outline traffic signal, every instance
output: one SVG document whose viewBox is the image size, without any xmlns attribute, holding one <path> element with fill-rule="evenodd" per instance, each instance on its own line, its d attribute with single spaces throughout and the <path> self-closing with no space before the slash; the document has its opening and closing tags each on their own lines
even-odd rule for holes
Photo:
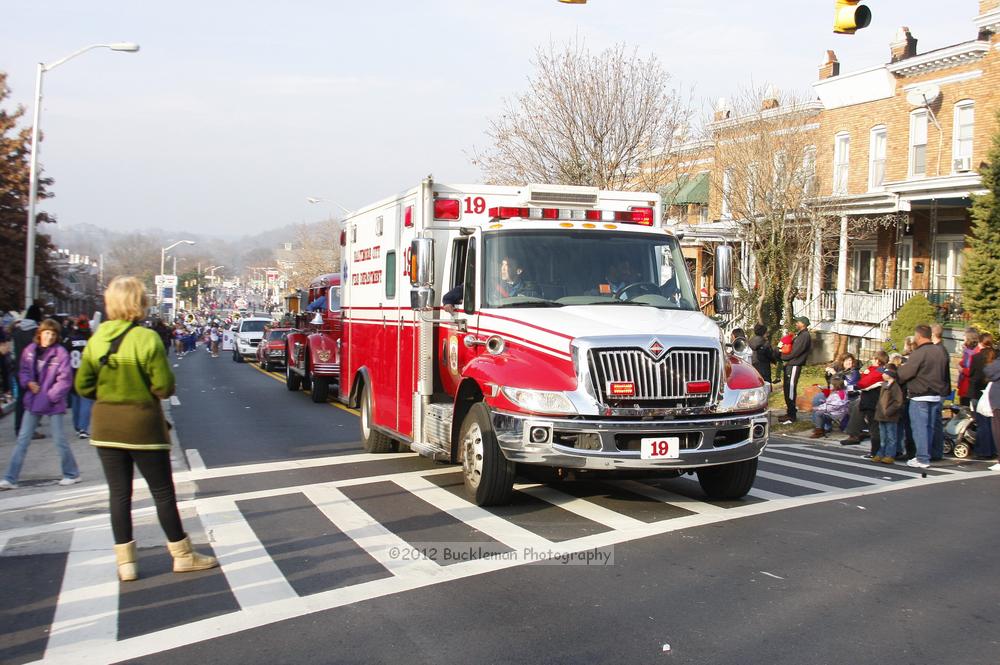
<svg viewBox="0 0 1000 665">
<path fill-rule="evenodd" d="M 853 34 L 859 29 L 867 27 L 871 21 L 871 12 L 867 6 L 860 4 L 860 0 L 835 0 L 835 14 L 833 32 L 839 34 Z"/>
</svg>

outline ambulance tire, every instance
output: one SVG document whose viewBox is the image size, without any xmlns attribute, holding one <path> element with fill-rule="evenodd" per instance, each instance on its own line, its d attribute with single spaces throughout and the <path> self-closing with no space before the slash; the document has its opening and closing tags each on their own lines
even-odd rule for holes
<svg viewBox="0 0 1000 665">
<path fill-rule="evenodd" d="M 459 458 L 462 464 L 465 488 L 471 499 L 479 506 L 507 505 L 511 500 L 516 472 L 516 464 L 506 459 L 500 449 L 491 421 L 487 407 L 481 402 L 472 407 L 462 423 L 459 439 Z"/>
<path fill-rule="evenodd" d="M 361 423 L 363 450 L 369 453 L 384 453 L 393 452 L 396 448 L 392 439 L 386 435 L 374 429 L 373 422 L 373 414 L 371 390 L 369 385 L 365 382 L 362 389 L 360 423 Z"/>
<path fill-rule="evenodd" d="M 758 464 L 758 460 L 756 458 L 747 461 L 706 467 L 697 470 L 699 484 L 710 499 L 719 500 L 730 500 L 742 498 L 749 492 L 755 479 Z"/>
<path fill-rule="evenodd" d="M 293 370 L 290 362 L 286 362 L 286 389 L 294 392 L 299 390 L 301 386 L 301 377 L 296 373 Z"/>
<path fill-rule="evenodd" d="M 328 400 L 329 392 L 329 379 L 325 377 L 313 377 L 311 385 L 310 397 L 314 403 L 323 403 Z"/>
</svg>

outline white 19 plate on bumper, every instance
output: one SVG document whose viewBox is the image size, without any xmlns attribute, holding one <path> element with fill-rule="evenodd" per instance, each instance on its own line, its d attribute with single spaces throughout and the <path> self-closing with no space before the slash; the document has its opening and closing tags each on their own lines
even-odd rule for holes
<svg viewBox="0 0 1000 665">
<path fill-rule="evenodd" d="M 679 458 L 680 446 L 680 437 L 649 437 L 640 439 L 640 458 L 645 460 L 670 459 L 675 459 Z"/>
</svg>

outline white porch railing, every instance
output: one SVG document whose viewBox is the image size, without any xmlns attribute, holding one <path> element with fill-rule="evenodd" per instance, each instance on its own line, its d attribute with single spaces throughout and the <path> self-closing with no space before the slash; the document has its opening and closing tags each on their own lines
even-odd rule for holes
<svg viewBox="0 0 1000 665">
<path fill-rule="evenodd" d="M 961 291 L 931 291 L 888 289 L 874 292 L 848 292 L 844 293 L 842 320 L 846 322 L 876 325 L 886 329 L 890 324 L 893 314 L 914 295 L 919 293 L 927 297 L 937 311 L 937 318 L 942 321 L 961 320 L 964 312 L 961 306 Z M 793 311 L 795 316 L 805 315 L 813 321 L 834 321 L 836 317 L 838 294 L 833 290 L 821 292 L 819 297 L 807 302 L 801 298 L 793 302 Z"/>
</svg>

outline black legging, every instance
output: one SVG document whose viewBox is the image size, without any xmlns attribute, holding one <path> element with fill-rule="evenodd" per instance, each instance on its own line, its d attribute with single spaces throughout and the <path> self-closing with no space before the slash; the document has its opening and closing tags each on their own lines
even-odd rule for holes
<svg viewBox="0 0 1000 665">
<path fill-rule="evenodd" d="M 132 498 L 133 466 L 138 467 L 146 481 L 154 500 L 160 524 L 169 541 L 176 542 L 186 537 L 177 508 L 169 452 L 164 450 L 138 451 L 114 448 L 98 447 L 98 452 L 109 487 L 110 496 L 109 503 L 113 533 L 116 544 L 124 544 L 133 540 L 131 508 Z"/>
</svg>

